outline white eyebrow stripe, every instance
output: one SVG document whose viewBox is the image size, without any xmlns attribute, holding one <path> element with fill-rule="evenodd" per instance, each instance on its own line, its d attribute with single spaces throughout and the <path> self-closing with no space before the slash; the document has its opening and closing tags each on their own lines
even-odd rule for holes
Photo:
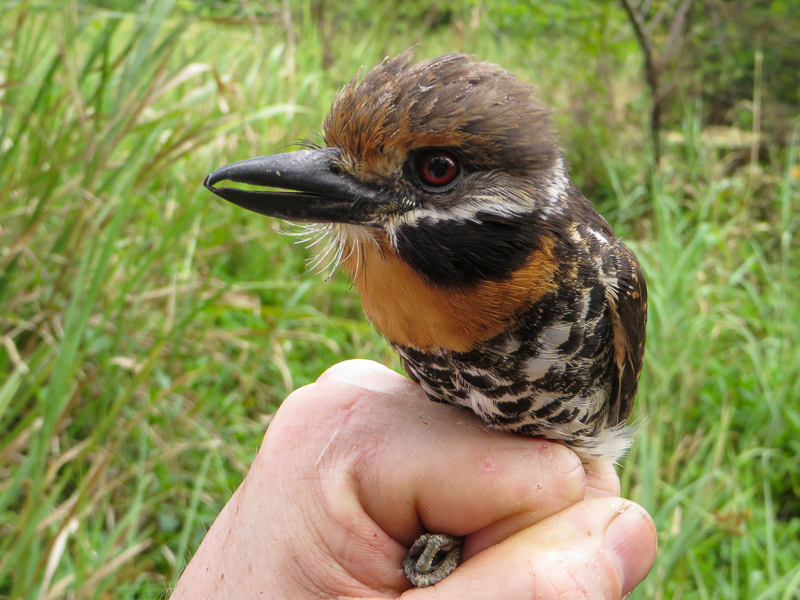
<svg viewBox="0 0 800 600">
<path fill-rule="evenodd" d="M 401 215 L 398 221 L 398 225 L 415 225 L 422 221 L 429 225 L 444 221 L 463 221 L 480 223 L 479 213 L 492 215 L 501 217 L 514 218 L 527 214 L 531 211 L 531 207 L 516 205 L 510 202 L 498 202 L 497 198 L 492 196 L 473 196 L 468 203 L 464 203 L 445 209 L 433 206 L 414 209 Z"/>
</svg>

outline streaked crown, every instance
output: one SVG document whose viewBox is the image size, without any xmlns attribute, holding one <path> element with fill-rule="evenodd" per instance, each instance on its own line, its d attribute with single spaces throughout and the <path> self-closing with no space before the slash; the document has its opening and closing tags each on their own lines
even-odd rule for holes
<svg viewBox="0 0 800 600">
<path fill-rule="evenodd" d="M 368 180 L 376 175 L 386 177 L 416 150 L 428 147 L 461 148 L 464 153 L 464 168 L 476 171 L 501 169 L 518 174 L 532 174 L 553 166 L 559 156 L 550 109 L 533 96 L 533 89 L 496 65 L 475 61 L 463 54 L 450 54 L 411 65 L 412 53 L 408 51 L 368 71 L 361 79 L 357 76 L 335 99 L 330 113 L 324 123 L 324 138 L 327 146 L 343 149 L 355 168 L 354 174 Z"/>
</svg>

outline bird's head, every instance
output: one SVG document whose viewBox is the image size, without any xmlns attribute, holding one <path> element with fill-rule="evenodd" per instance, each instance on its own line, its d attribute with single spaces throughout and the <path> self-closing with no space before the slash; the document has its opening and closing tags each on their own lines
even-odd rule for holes
<svg viewBox="0 0 800 600">
<path fill-rule="evenodd" d="M 412 64 L 409 51 L 358 76 L 338 94 L 324 123 L 324 147 L 246 160 L 223 167 L 208 176 L 204 185 L 216 195 L 255 212 L 290 221 L 324 224 L 337 258 L 356 282 L 369 315 L 380 326 L 366 296 L 392 293 L 390 282 L 370 291 L 381 278 L 415 277 L 416 288 L 424 288 L 451 303 L 464 290 L 490 286 L 484 295 L 510 294 L 502 285 L 530 289 L 530 281 L 516 281 L 534 260 L 537 272 L 553 278 L 546 255 L 552 250 L 551 232 L 567 201 L 569 186 L 549 109 L 533 96 L 532 88 L 497 66 L 456 53 Z M 214 186 L 225 180 L 285 191 L 246 190 Z M 488 308 L 500 320 L 510 319 L 524 302 L 520 296 L 513 309 Z"/>
</svg>

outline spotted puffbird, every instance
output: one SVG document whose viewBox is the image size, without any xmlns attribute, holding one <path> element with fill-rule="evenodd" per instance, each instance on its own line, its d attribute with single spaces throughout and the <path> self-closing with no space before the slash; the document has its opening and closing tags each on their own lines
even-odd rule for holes
<svg viewBox="0 0 800 600">
<path fill-rule="evenodd" d="M 647 299 L 644 275 L 633 253 L 615 237 L 608 223 L 570 181 L 549 109 L 535 97 L 532 88 L 497 66 L 454 53 L 414 64 L 408 51 L 358 76 L 338 94 L 324 123 L 324 146 L 246 160 L 223 167 L 207 177 L 205 187 L 219 196 L 249 210 L 285 220 L 308 223 L 329 236 L 328 251 L 354 281 L 366 315 L 399 353 L 408 373 L 432 400 L 467 407 L 495 428 L 560 441 L 576 451 L 589 471 L 600 461 L 615 461 L 627 451 L 632 437 L 625 423 L 631 412 L 644 356 Z M 460 551 L 459 538 L 426 534 L 416 542 L 403 565 L 413 584 L 423 586 L 440 580 L 456 567 Z M 281 190 L 249 190 L 214 186 L 224 180 Z"/>
</svg>

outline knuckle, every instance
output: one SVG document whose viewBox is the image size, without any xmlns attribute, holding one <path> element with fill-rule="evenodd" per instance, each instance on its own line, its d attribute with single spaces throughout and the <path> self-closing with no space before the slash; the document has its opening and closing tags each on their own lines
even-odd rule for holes
<svg viewBox="0 0 800 600">
<path fill-rule="evenodd" d="M 542 478 L 548 482 L 548 487 L 554 495 L 569 503 L 573 503 L 583 499 L 585 493 L 586 473 L 580 458 L 572 450 L 561 444 L 554 442 L 545 442 L 540 445 L 538 464 L 542 470 Z"/>
<path fill-rule="evenodd" d="M 354 390 L 350 385 L 333 383 L 314 383 L 303 387 L 290 394 L 282 403 L 268 429 L 264 442 L 276 452 L 293 452 L 301 448 L 312 449 L 323 442 L 331 449 L 347 440 L 360 413 L 359 407 L 365 395 L 364 391 Z"/>
</svg>

